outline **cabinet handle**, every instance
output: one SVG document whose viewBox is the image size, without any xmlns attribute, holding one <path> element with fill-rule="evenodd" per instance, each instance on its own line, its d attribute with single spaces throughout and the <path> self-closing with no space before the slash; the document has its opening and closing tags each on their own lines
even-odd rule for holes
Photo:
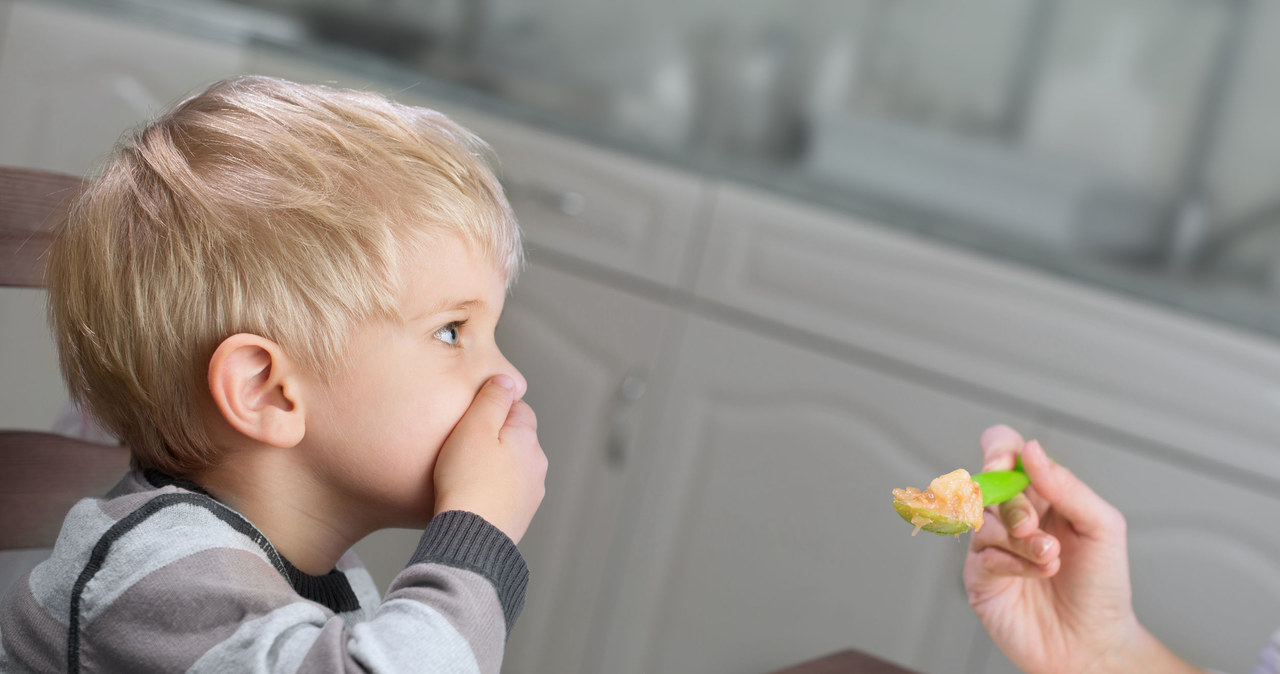
<svg viewBox="0 0 1280 674">
<path fill-rule="evenodd" d="M 510 201 L 528 200 L 569 217 L 576 217 L 586 212 L 587 202 L 585 195 L 577 191 L 561 189 L 538 181 L 510 178 L 501 180 L 505 193 Z"/>
<path fill-rule="evenodd" d="M 611 467 L 620 469 L 624 467 L 627 459 L 627 443 L 631 428 L 630 420 L 636 403 L 642 399 L 647 389 L 647 376 L 642 370 L 636 370 L 626 375 L 620 384 L 614 398 L 614 403 L 610 419 L 610 434 L 606 452 L 606 458 Z"/>
</svg>

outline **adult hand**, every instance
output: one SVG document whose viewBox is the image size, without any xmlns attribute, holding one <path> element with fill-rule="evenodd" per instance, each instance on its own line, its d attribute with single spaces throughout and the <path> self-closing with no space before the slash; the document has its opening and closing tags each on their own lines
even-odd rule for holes
<svg viewBox="0 0 1280 674">
<path fill-rule="evenodd" d="M 451 510 L 463 510 L 479 515 L 518 543 L 526 531 L 545 493 L 546 458 L 537 439 L 537 421 L 533 410 L 523 401 L 515 400 L 515 383 L 507 375 L 497 375 L 483 386 L 440 450 L 435 466 L 436 514 Z"/>
<path fill-rule="evenodd" d="M 1032 484 L 1023 494 L 984 513 L 984 527 L 972 535 L 963 575 L 970 602 L 989 634 L 1013 664 L 1027 672 L 1167 672 L 1196 671 L 1167 650 L 1139 624 L 1132 607 L 1125 520 L 1119 512 L 1066 469 L 1049 459 L 1037 441 L 1027 442 L 1009 426 L 993 426 L 981 435 L 985 471 L 1013 469 L 1018 454 Z"/>
</svg>

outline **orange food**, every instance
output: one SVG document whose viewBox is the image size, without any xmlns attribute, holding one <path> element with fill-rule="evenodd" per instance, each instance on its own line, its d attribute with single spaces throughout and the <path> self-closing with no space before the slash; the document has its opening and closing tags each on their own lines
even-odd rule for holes
<svg viewBox="0 0 1280 674">
<path fill-rule="evenodd" d="M 894 500 L 916 510 L 921 510 L 969 524 L 977 532 L 983 524 L 983 496 L 980 488 L 967 471 L 959 469 L 934 479 L 924 491 L 911 487 L 893 489 Z M 936 521 L 937 517 L 928 517 L 926 513 L 912 514 L 910 521 L 916 528 L 912 535 L 918 533 L 921 528 Z"/>
</svg>

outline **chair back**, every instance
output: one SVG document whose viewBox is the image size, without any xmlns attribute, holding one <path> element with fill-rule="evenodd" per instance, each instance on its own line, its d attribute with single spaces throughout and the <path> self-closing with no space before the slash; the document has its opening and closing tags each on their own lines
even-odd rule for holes
<svg viewBox="0 0 1280 674">
<path fill-rule="evenodd" d="M 0 550 L 51 547 L 69 508 L 80 498 L 105 493 L 120 479 L 128 467 L 129 452 L 124 447 L 99 444 L 44 431 L 29 429 L 0 430 Z M 81 187 L 82 181 L 74 176 L 32 169 L 0 167 L 0 287 L 43 287 L 47 254 L 57 223 L 65 216 L 68 201 Z"/>
</svg>

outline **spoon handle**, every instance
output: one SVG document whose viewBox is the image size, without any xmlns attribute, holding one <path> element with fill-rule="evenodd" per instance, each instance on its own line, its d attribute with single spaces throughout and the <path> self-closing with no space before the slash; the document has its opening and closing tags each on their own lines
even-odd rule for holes
<svg viewBox="0 0 1280 674">
<path fill-rule="evenodd" d="M 1007 501 L 1023 491 L 1028 486 L 1030 482 L 1022 468 L 1020 456 L 1018 462 L 1013 470 L 995 471 L 989 471 L 973 475 L 972 479 L 979 484 L 983 497 L 983 506 L 998 504 Z"/>
</svg>

